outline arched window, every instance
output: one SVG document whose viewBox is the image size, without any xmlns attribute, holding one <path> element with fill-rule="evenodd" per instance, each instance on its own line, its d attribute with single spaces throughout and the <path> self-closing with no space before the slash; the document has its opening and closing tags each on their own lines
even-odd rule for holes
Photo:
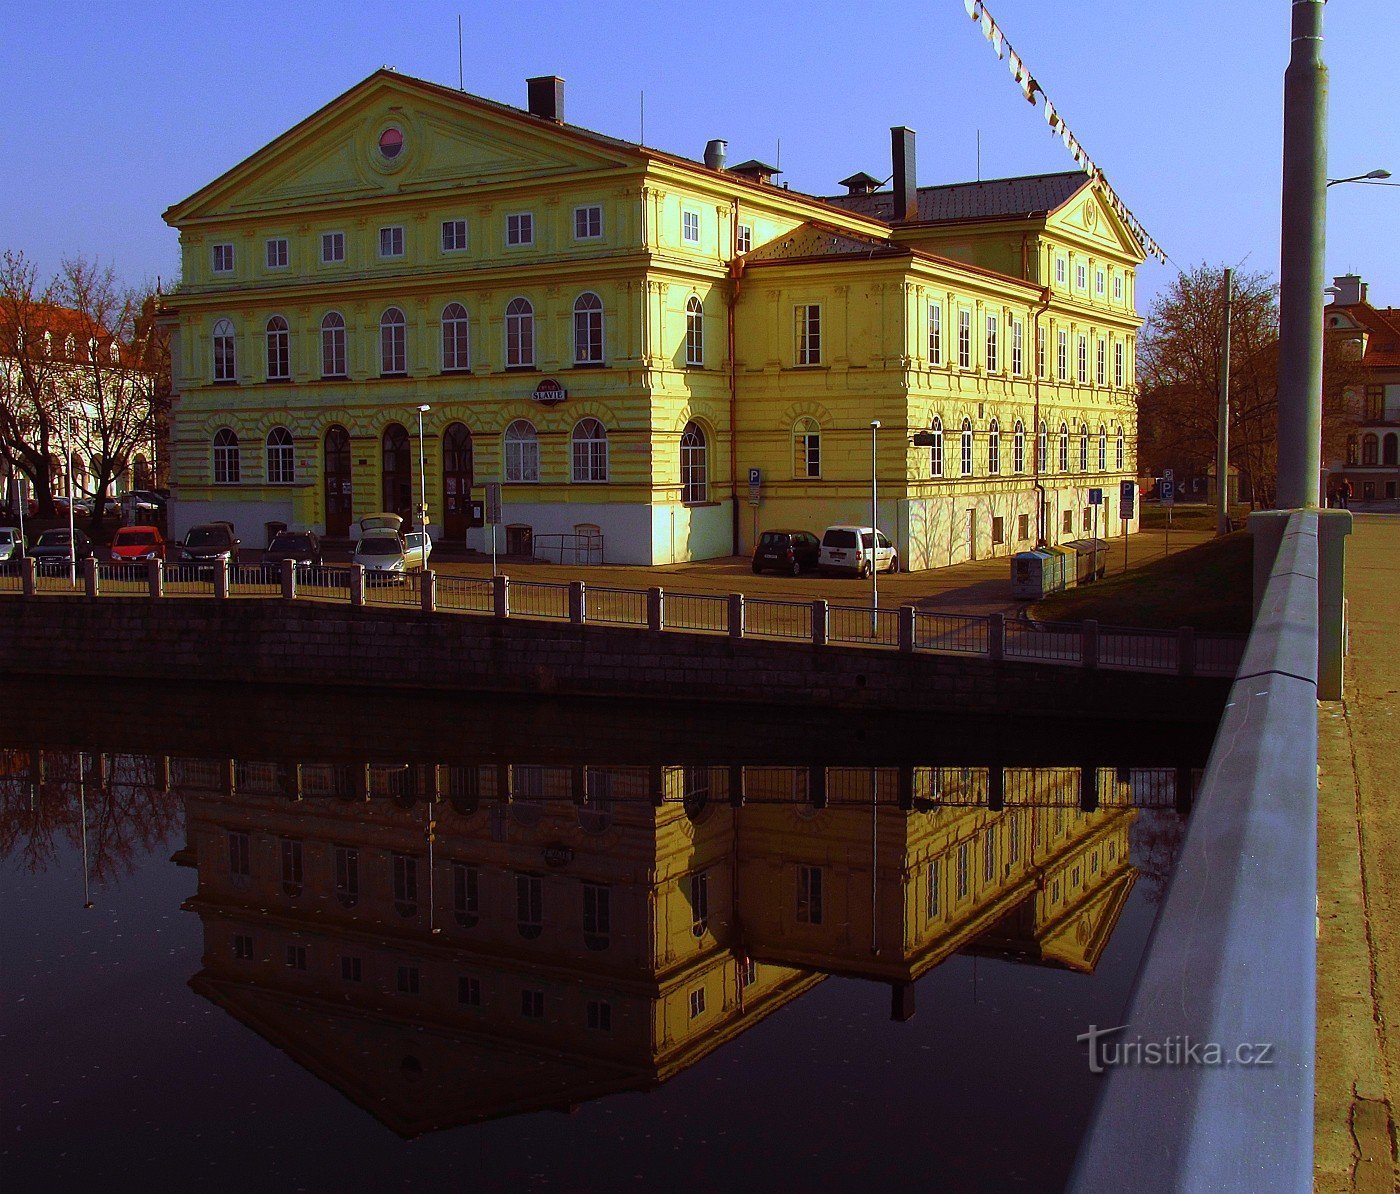
<svg viewBox="0 0 1400 1194">
<path fill-rule="evenodd" d="M 821 437 L 820 426 L 814 418 L 804 416 L 798 419 L 793 429 L 794 467 L 794 476 L 798 478 L 821 478 Z"/>
<path fill-rule="evenodd" d="M 412 526 L 413 497 L 412 454 L 408 433 L 401 424 L 391 423 L 386 427 L 382 437 L 381 452 L 381 509 L 386 512 L 397 513 Z"/>
<path fill-rule="evenodd" d="M 961 434 L 961 475 L 970 476 L 973 472 L 973 432 L 970 420 L 965 418 L 962 423 Z"/>
<path fill-rule="evenodd" d="M 346 327 L 344 317 L 333 311 L 326 314 L 321 321 L 321 373 L 324 378 L 342 378 L 347 376 L 347 360 Z"/>
<path fill-rule="evenodd" d="M 704 320 L 702 303 L 698 296 L 692 295 L 688 300 L 686 306 L 686 365 L 691 366 L 704 366 Z"/>
<path fill-rule="evenodd" d="M 1070 439 L 1067 424 L 1062 422 L 1059 432 L 1059 440 L 1058 463 L 1060 472 L 1065 473 L 1069 471 L 1069 445 Z"/>
<path fill-rule="evenodd" d="M 998 420 L 993 419 L 990 424 L 988 434 L 988 474 L 997 476 L 1000 472 L 1000 436 Z"/>
<path fill-rule="evenodd" d="M 700 425 L 692 421 L 685 426 L 680 441 L 680 465 L 682 500 L 684 504 L 700 504 L 708 501 L 708 452 L 706 436 Z"/>
<path fill-rule="evenodd" d="M 602 300 L 594 293 L 586 292 L 578 297 L 574 304 L 574 364 L 602 364 L 604 359 L 604 318 Z"/>
<path fill-rule="evenodd" d="M 1086 472 L 1089 468 L 1089 430 L 1087 424 L 1081 424 L 1079 435 L 1079 471 Z"/>
<path fill-rule="evenodd" d="M 1099 472 L 1103 472 L 1107 470 L 1107 431 L 1105 426 L 1101 424 L 1098 433 L 1097 467 Z"/>
<path fill-rule="evenodd" d="M 268 484 L 292 484 L 295 479 L 294 452 L 293 438 L 287 428 L 278 426 L 272 429 L 266 438 L 266 476 Z"/>
<path fill-rule="evenodd" d="M 1384 436 L 1382 447 L 1382 464 L 1389 466 L 1397 465 L 1397 454 L 1400 449 L 1400 437 L 1395 433 L 1389 433 Z"/>
<path fill-rule="evenodd" d="M 215 435 L 213 441 L 213 474 L 215 484 L 231 484 L 238 483 L 240 479 L 240 467 L 239 444 L 237 436 L 230 428 L 222 428 Z"/>
<path fill-rule="evenodd" d="M 608 481 L 608 452 L 607 433 L 601 422 L 593 418 L 585 418 L 574 427 L 572 435 L 572 480 L 580 483 Z"/>
<path fill-rule="evenodd" d="M 534 366 L 534 318 L 533 307 L 526 298 L 514 298 L 506 307 L 506 364 L 508 368 L 529 368 Z"/>
<path fill-rule="evenodd" d="M 932 443 L 930 447 L 930 461 L 931 477 L 942 477 L 944 473 L 944 431 L 941 417 L 935 416 L 932 421 L 931 428 Z"/>
<path fill-rule="evenodd" d="M 392 306 L 382 314 L 380 321 L 380 366 L 382 375 L 402 375 L 407 372 L 406 361 L 406 322 L 402 311 Z"/>
<path fill-rule="evenodd" d="M 1346 443 L 1346 461 L 1348 465 L 1356 465 L 1359 460 L 1359 444 L 1358 437 L 1354 434 L 1348 436 Z"/>
<path fill-rule="evenodd" d="M 1046 423 L 1042 420 L 1039 424 L 1037 432 L 1036 459 L 1037 473 L 1042 474 L 1048 471 L 1048 431 Z"/>
<path fill-rule="evenodd" d="M 470 367 L 470 325 L 468 313 L 462 304 L 455 302 L 447 304 L 442 313 L 442 368 L 444 372 L 455 371 L 467 371 Z"/>
<path fill-rule="evenodd" d="M 1121 472 L 1125 467 L 1125 434 L 1121 425 L 1117 428 L 1116 437 L 1116 469 Z"/>
<path fill-rule="evenodd" d="M 1014 429 L 1013 448 L 1013 470 L 1017 475 L 1025 472 L 1025 429 L 1022 420 L 1017 419 Z"/>
<path fill-rule="evenodd" d="M 444 431 L 442 439 L 442 463 L 444 532 L 450 539 L 461 539 L 469 524 L 471 490 L 473 486 L 473 444 L 470 430 L 461 422 L 452 422 Z"/>
<path fill-rule="evenodd" d="M 268 319 L 266 326 L 266 361 L 268 381 L 288 380 L 290 376 L 289 328 L 286 318 L 279 315 Z"/>
<path fill-rule="evenodd" d="M 539 445 L 535 428 L 528 420 L 514 420 L 506 429 L 504 437 L 505 482 L 510 483 L 534 483 L 539 481 Z"/>
<path fill-rule="evenodd" d="M 1377 465 L 1379 457 L 1379 437 L 1374 433 L 1367 433 L 1362 440 L 1362 455 L 1361 462 L 1363 466 Z"/>
<path fill-rule="evenodd" d="M 215 324 L 213 330 L 213 378 L 215 382 L 236 382 L 236 342 L 234 326 L 228 319 L 220 319 Z"/>
<path fill-rule="evenodd" d="M 134 458 L 132 467 L 133 477 L 133 488 L 140 489 L 150 489 L 152 481 L 152 476 L 149 462 L 144 453 L 137 453 Z"/>
</svg>

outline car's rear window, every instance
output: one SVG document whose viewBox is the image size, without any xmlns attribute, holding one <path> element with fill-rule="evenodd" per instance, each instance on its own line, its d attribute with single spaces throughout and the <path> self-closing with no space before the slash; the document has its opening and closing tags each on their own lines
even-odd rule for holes
<svg viewBox="0 0 1400 1194">
<path fill-rule="evenodd" d="M 358 552 L 362 555 L 396 555 L 401 553 L 401 545 L 399 540 L 395 537 L 376 535 L 363 537 L 359 542 Z"/>
<path fill-rule="evenodd" d="M 270 545 L 269 550 L 275 551 L 288 550 L 311 550 L 311 541 L 308 535 L 302 534 L 280 534 L 275 537 Z"/>
<path fill-rule="evenodd" d="M 154 545 L 157 541 L 154 533 L 149 531 L 132 531 L 122 530 L 117 533 L 115 541 L 117 545 Z"/>
<path fill-rule="evenodd" d="M 196 527 L 189 532 L 186 542 L 187 547 L 197 547 L 222 546 L 228 544 L 230 537 L 226 529 L 213 527 L 200 528 Z"/>
<path fill-rule="evenodd" d="M 69 542 L 69 532 L 61 530 L 51 530 L 45 532 L 41 535 L 37 546 L 67 546 Z"/>
<path fill-rule="evenodd" d="M 848 530 L 828 530 L 825 534 L 823 541 L 823 546 L 831 548 L 854 548 L 856 544 L 856 535 L 854 531 Z"/>
<path fill-rule="evenodd" d="M 760 542 L 764 546 L 786 546 L 789 542 L 790 537 L 787 533 L 771 532 L 766 532 L 762 534 Z"/>
</svg>

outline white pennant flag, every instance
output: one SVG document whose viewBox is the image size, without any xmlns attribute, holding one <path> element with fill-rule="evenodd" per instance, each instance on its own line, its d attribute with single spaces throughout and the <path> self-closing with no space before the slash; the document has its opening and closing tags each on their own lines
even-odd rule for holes
<svg viewBox="0 0 1400 1194">
<path fill-rule="evenodd" d="M 1057 118 L 1053 104 L 1047 96 L 1045 102 L 1044 113 L 1047 124 L 1053 129 L 1055 126 Z"/>
<path fill-rule="evenodd" d="M 980 0 L 964 0 L 965 10 L 970 18 L 976 20 L 980 11 Z"/>
</svg>

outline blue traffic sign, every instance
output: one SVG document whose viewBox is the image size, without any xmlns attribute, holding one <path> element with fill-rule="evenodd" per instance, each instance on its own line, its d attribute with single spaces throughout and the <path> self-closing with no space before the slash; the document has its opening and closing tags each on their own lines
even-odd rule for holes
<svg viewBox="0 0 1400 1194">
<path fill-rule="evenodd" d="M 1174 481 L 1165 479 L 1160 482 L 1160 499 L 1163 504 L 1170 505 L 1174 503 L 1175 486 Z"/>
<path fill-rule="evenodd" d="M 1090 488 L 1088 492 L 1088 501 L 1091 506 L 1099 506 L 1103 504 L 1103 492 L 1102 488 Z"/>
</svg>

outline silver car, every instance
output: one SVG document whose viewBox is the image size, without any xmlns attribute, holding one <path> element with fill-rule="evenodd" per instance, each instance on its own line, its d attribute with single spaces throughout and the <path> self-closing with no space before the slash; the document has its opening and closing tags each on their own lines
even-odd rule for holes
<svg viewBox="0 0 1400 1194">
<path fill-rule="evenodd" d="M 384 579 L 421 571 L 427 566 L 432 548 L 431 540 L 425 532 L 400 533 L 404 519 L 395 514 L 382 513 L 368 516 L 360 521 L 361 535 L 354 548 L 352 563 L 364 565 L 368 575 Z"/>
<path fill-rule="evenodd" d="M 0 563 L 8 562 L 22 558 L 23 554 L 23 542 L 19 529 L 14 527 L 0 527 Z"/>
</svg>

